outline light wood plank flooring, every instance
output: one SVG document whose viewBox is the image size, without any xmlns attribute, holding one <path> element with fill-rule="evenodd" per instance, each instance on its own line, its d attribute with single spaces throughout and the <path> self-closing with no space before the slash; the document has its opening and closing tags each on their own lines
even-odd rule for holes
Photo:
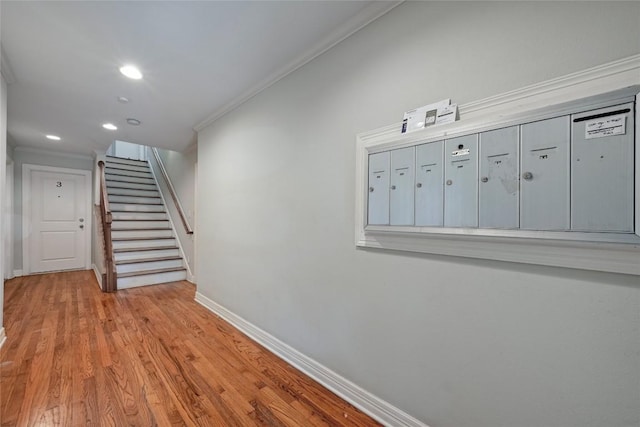
<svg viewBox="0 0 640 427">
<path fill-rule="evenodd" d="M 9 280 L 5 286 L 5 324 L 7 340 L 0 353 L 0 420 L 2 426 L 56 425 L 61 426 L 168 426 L 172 425 L 203 426 L 373 426 L 379 424 L 273 355 L 194 301 L 195 287 L 186 281 L 121 291 L 115 294 L 101 294 L 91 270 L 30 276 Z"/>
</svg>

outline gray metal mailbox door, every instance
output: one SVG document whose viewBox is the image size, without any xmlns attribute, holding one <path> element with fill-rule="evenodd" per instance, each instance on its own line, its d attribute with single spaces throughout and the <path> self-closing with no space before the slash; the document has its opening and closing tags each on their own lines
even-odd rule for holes
<svg viewBox="0 0 640 427">
<path fill-rule="evenodd" d="M 572 115 L 571 198 L 571 230 L 588 231 L 633 232 L 634 210 L 634 103 L 630 103 Z"/>
<path fill-rule="evenodd" d="M 390 152 L 382 152 L 369 155 L 368 210 L 368 224 L 373 225 L 389 225 L 389 200 L 390 166 Z"/>
<path fill-rule="evenodd" d="M 391 151 L 391 176 L 390 199 L 390 225 L 414 225 L 414 192 L 415 146 Z"/>
<path fill-rule="evenodd" d="M 564 116 L 522 125 L 521 150 L 522 154 L 521 165 L 521 218 L 520 225 L 521 229 L 538 230 L 569 230 L 569 116 Z"/>
<path fill-rule="evenodd" d="M 444 221 L 445 227 L 478 227 L 478 167 L 477 163 L 478 157 L 478 135 L 474 134 L 445 141 L 445 196 Z"/>
<path fill-rule="evenodd" d="M 435 142 L 416 146 L 416 174 L 415 197 L 415 226 L 442 226 L 444 222 L 443 207 L 444 209 L 444 174 L 443 159 L 444 141 L 439 141 Z"/>
<path fill-rule="evenodd" d="M 519 227 L 519 155 L 518 151 L 519 141 L 519 126 L 508 127 L 480 134 L 480 162 L 479 205 L 479 227 L 486 228 L 515 229 Z"/>
</svg>

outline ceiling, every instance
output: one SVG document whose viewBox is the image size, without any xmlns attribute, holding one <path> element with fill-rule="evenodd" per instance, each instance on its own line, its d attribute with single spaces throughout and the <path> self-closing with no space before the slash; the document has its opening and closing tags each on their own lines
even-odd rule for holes
<svg viewBox="0 0 640 427">
<path fill-rule="evenodd" d="M 152 2 L 114 1 L 92 2 L 41 2 L 1 1 L 1 17 L 2 73 L 8 84 L 8 132 L 10 141 L 17 145 L 90 155 L 105 151 L 115 139 L 181 151 L 196 143 L 196 129 L 200 129 L 392 8 L 397 2 L 353 1 L 257 1 L 201 2 L 179 1 Z M 126 63 L 135 64 L 145 76 L 142 80 L 129 80 L 117 70 Z M 107 121 L 115 124 L 119 130 L 109 132 L 100 126 Z M 63 140 L 55 142 L 45 139 L 46 134 L 57 134 Z M 127 125 L 126 118 L 135 118 L 143 123 L 139 126 Z M 119 95 L 130 99 L 126 104 L 118 102 Z"/>
</svg>

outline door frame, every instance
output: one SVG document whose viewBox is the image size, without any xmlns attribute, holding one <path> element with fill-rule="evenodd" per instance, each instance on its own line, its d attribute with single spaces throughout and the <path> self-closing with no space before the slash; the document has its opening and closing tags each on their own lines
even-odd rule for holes
<svg viewBox="0 0 640 427">
<path fill-rule="evenodd" d="M 3 225 L 3 230 L 2 230 L 4 250 L 3 259 L 4 275 L 3 279 L 10 279 L 15 276 L 14 255 L 14 228 L 15 224 L 14 205 L 14 162 L 7 156 L 6 169 L 6 175 L 4 189 L 5 193 L 3 203 L 2 221 Z"/>
<path fill-rule="evenodd" d="M 32 211 L 31 186 L 31 173 L 35 171 L 81 175 L 85 176 L 85 196 L 86 204 L 85 225 L 87 232 L 85 235 L 85 270 L 91 269 L 92 261 L 91 257 L 92 249 L 92 235 L 93 231 L 92 224 L 93 215 L 92 206 L 92 172 L 88 170 L 54 167 L 30 164 L 22 164 L 22 205 L 23 213 L 22 217 L 23 263 L 23 274 L 27 275 L 31 273 L 30 253 L 30 237 L 25 223 L 25 219 L 31 220 Z"/>
</svg>

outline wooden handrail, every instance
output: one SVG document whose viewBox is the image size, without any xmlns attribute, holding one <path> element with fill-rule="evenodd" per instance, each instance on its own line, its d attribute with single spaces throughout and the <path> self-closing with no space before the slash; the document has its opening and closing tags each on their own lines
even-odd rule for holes
<svg viewBox="0 0 640 427">
<path fill-rule="evenodd" d="M 116 267 L 114 262 L 112 238 L 111 234 L 112 214 L 110 209 L 106 184 L 105 169 L 105 163 L 101 159 L 98 163 L 100 171 L 100 208 L 104 241 L 105 270 L 106 281 L 103 285 L 103 291 L 108 292 L 115 292 L 117 289 L 117 276 Z"/>
<path fill-rule="evenodd" d="M 158 151 L 155 147 L 150 147 L 154 155 L 156 162 L 166 184 L 169 190 L 171 196 L 177 209 L 184 227 L 187 234 L 193 234 L 194 232 L 192 228 L 188 222 L 184 211 L 174 188 L 166 170 L 163 163 Z"/>
</svg>

